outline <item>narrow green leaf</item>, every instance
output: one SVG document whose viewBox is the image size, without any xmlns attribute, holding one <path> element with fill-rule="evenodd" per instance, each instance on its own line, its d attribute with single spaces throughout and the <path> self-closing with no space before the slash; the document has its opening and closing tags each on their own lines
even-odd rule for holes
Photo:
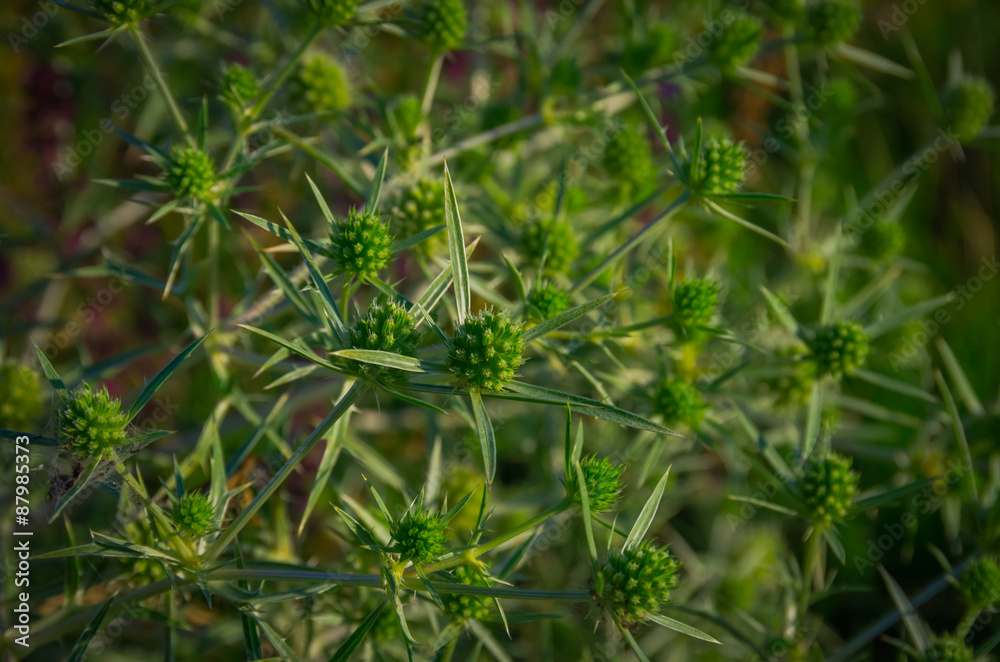
<svg viewBox="0 0 1000 662">
<path fill-rule="evenodd" d="M 550 319 L 544 321 L 530 328 L 522 334 L 523 342 L 528 343 L 549 333 L 575 320 L 607 302 L 622 292 L 615 293 L 606 295 L 581 305 L 572 308 Z"/>
<path fill-rule="evenodd" d="M 836 290 L 838 282 L 842 252 L 843 234 L 841 226 L 838 224 L 835 229 L 833 254 L 828 265 L 828 270 L 822 302 L 820 317 L 820 324 L 827 324 L 833 321 L 834 313 L 834 308 L 836 304 Z"/>
<path fill-rule="evenodd" d="M 405 238 L 397 240 L 391 245 L 390 250 L 394 253 L 398 253 L 411 247 L 416 245 L 446 229 L 448 227 L 442 224 L 431 227 Z"/>
<path fill-rule="evenodd" d="M 842 565 L 846 562 L 846 553 L 838 535 L 836 531 L 837 530 L 829 529 L 823 532 L 823 537 L 831 550 Z"/>
<path fill-rule="evenodd" d="M 67 388 L 58 373 L 52 365 L 43 351 L 36 345 L 34 345 L 35 351 L 44 374 L 53 388 L 59 391 L 65 391 Z"/>
<path fill-rule="evenodd" d="M 370 215 L 377 212 L 380 199 L 381 191 L 385 176 L 389 152 L 389 148 L 386 148 L 379 162 L 374 175 L 368 201 L 366 208 Z"/>
<path fill-rule="evenodd" d="M 741 225 L 746 228 L 779 244 L 787 249 L 792 249 L 789 243 L 777 235 L 728 211 L 712 200 L 706 200 L 706 205 L 718 214 Z"/>
<path fill-rule="evenodd" d="M 68 504 L 80 493 L 96 474 L 101 464 L 101 458 L 92 458 L 89 465 L 80 475 L 72 487 L 64 494 L 60 498 L 56 504 L 50 517 L 49 522 L 51 524 Z"/>
<path fill-rule="evenodd" d="M 279 655 L 282 662 L 302 662 L 301 658 L 297 655 L 287 642 L 284 636 L 276 630 L 262 618 L 252 616 L 253 620 Z"/>
<path fill-rule="evenodd" d="M 290 242 L 294 240 L 291 232 L 277 224 L 251 214 L 234 210 L 230 210 L 234 213 L 242 217 L 257 226 L 268 231 L 278 237 Z M 309 239 L 299 237 L 303 244 L 313 252 L 322 255 L 328 254 L 328 247 Z"/>
<path fill-rule="evenodd" d="M 875 509 L 918 491 L 932 484 L 941 477 L 932 477 L 915 481 L 902 486 L 864 497 L 856 498 L 853 503 L 853 508 L 860 512 Z"/>
<path fill-rule="evenodd" d="M 823 383 L 820 379 L 813 382 L 804 434 L 802 442 L 802 455 L 799 461 L 803 464 L 809 459 L 817 442 L 819 437 L 822 420 Z"/>
<path fill-rule="evenodd" d="M 357 349 L 345 349 L 332 352 L 332 355 L 380 366 L 418 373 L 429 372 L 418 358 L 385 351 Z"/>
<path fill-rule="evenodd" d="M 306 359 L 316 364 L 334 371 L 340 371 L 339 367 L 323 358 L 316 355 L 306 349 L 295 344 L 280 337 L 258 328 L 247 325 L 237 324 L 237 326 L 276 343 L 294 354 Z"/>
<path fill-rule="evenodd" d="M 934 377 L 943 398 L 956 440 L 962 453 L 966 471 L 970 499 L 973 504 L 979 503 L 979 497 L 976 482 L 975 468 L 973 464 L 969 446 L 961 419 L 954 400 L 946 381 L 940 371 L 935 370 Z"/>
<path fill-rule="evenodd" d="M 448 237 L 450 260 L 454 277 L 458 324 L 462 324 L 471 313 L 471 295 L 467 257 L 463 230 L 455 192 L 446 161 L 444 167 L 444 189 L 445 215 Z"/>
<path fill-rule="evenodd" d="M 971 414 L 978 417 L 985 415 L 985 410 L 969 380 L 950 347 L 944 339 L 939 336 L 935 339 L 935 343 L 941 355 L 949 375 L 954 383 L 959 396 Z"/>
<path fill-rule="evenodd" d="M 669 466 L 642 509 L 624 543 L 623 548 L 627 549 L 638 545 L 641 541 L 652 522 L 657 510 L 666 486 L 670 470 Z"/>
<path fill-rule="evenodd" d="M 922 317 L 950 303 L 953 299 L 953 293 L 930 299 L 901 310 L 868 326 L 864 331 L 870 340 L 879 337 L 906 324 L 910 320 Z"/>
<path fill-rule="evenodd" d="M 576 475 L 580 498 L 582 514 L 582 518 L 588 549 L 592 563 L 596 568 L 598 563 L 597 552 L 591 522 L 591 513 L 585 475 L 579 462 L 575 461 L 572 468 Z"/>
<path fill-rule="evenodd" d="M 91 619 L 73 648 L 67 662 L 82 662 L 85 658 L 87 649 L 92 641 L 99 631 L 104 620 L 115 601 L 114 596 L 105 601 L 102 606 L 98 611 Z"/>
<path fill-rule="evenodd" d="M 369 632 L 373 629 L 380 617 L 387 603 L 387 599 L 383 599 L 379 604 L 362 622 L 343 643 L 337 650 L 330 659 L 330 662 L 346 662 L 360 646 Z"/>
<path fill-rule="evenodd" d="M 730 495 L 727 497 L 731 500 L 748 503 L 758 507 L 767 509 L 789 516 L 798 517 L 799 513 L 792 509 L 758 498 L 739 495 Z"/>
<path fill-rule="evenodd" d="M 477 428 L 477 432 L 481 443 L 487 484 L 488 488 L 494 479 L 496 467 L 496 443 L 494 430 L 480 392 L 478 389 L 472 389 L 469 393 Z"/>
<path fill-rule="evenodd" d="M 86 42 L 91 41 L 108 38 L 115 34 L 115 28 L 111 27 L 101 31 L 84 35 L 66 40 L 56 45 L 55 48 L 61 48 Z M 77 9 L 83 13 L 90 13 Z"/>
<path fill-rule="evenodd" d="M 661 614 L 653 614 L 649 616 L 650 620 L 662 626 L 680 633 L 705 641 L 722 645 L 719 641 L 709 635 L 694 627 L 663 615 Z"/>
<path fill-rule="evenodd" d="M 162 385 L 177 368 L 183 360 L 187 358 L 204 340 L 207 336 L 207 334 L 197 339 L 190 344 L 168 363 L 143 389 L 138 396 L 128 412 L 127 420 L 131 422 L 134 418 L 149 401 Z"/>
<path fill-rule="evenodd" d="M 891 598 L 901 616 L 905 626 L 913 641 L 913 645 L 921 655 L 929 647 L 930 638 L 904 591 L 880 563 L 878 569 L 889 592 Z"/>
<path fill-rule="evenodd" d="M 639 662 L 650 662 L 639 646 L 634 637 L 629 629 L 623 626 L 616 616 L 614 619 L 615 624 L 631 649 L 637 658 Z"/>
<path fill-rule="evenodd" d="M 867 370 L 858 368 L 851 373 L 851 376 L 867 382 L 870 384 L 904 395 L 923 400 L 930 403 L 937 403 L 937 398 L 922 389 L 902 381 Z"/>
</svg>

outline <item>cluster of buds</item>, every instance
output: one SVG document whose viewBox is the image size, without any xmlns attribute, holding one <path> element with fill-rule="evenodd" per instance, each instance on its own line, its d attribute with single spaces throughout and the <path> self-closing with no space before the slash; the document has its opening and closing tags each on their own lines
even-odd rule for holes
<svg viewBox="0 0 1000 662">
<path fill-rule="evenodd" d="M 476 316 L 470 317 L 456 329 L 454 336 L 448 344 L 447 366 L 457 378 L 466 382 L 468 388 L 492 391 L 498 391 L 515 377 L 517 368 L 523 363 L 524 344 L 521 325 L 512 321 L 507 314 L 490 310 L 481 310 Z"/>
<path fill-rule="evenodd" d="M 366 314 L 358 316 L 349 332 L 349 340 L 352 348 L 388 352 L 405 356 L 415 356 L 419 335 L 413 315 L 397 302 L 392 300 L 372 302 Z M 360 362 L 352 361 L 362 377 L 372 380 L 395 381 L 406 376 L 404 371 Z"/>
<path fill-rule="evenodd" d="M 347 218 L 335 224 L 331 230 L 329 255 L 336 263 L 337 273 L 346 273 L 359 278 L 374 277 L 388 264 L 392 256 L 391 247 L 395 238 L 389 233 L 387 225 L 381 220 L 377 211 L 359 210 L 351 209 Z"/>
</svg>

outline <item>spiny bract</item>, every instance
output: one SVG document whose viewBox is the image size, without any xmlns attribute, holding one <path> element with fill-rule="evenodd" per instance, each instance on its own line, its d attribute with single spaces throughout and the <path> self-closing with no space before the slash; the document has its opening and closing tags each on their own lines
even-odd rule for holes
<svg viewBox="0 0 1000 662">
<path fill-rule="evenodd" d="M 95 11 L 111 23 L 117 26 L 133 25 L 149 16 L 152 11 L 152 0 L 94 0 L 93 4 Z"/>
<path fill-rule="evenodd" d="M 673 313 L 685 324 L 700 326 L 708 324 L 712 318 L 718 303 L 719 285 L 714 281 L 707 278 L 700 278 L 681 282 L 675 285 L 673 296 Z"/>
<path fill-rule="evenodd" d="M 462 44 L 467 28 L 467 13 L 463 0 L 429 0 L 424 4 L 422 19 L 422 38 L 436 50 L 441 51 L 453 50 Z"/>
<path fill-rule="evenodd" d="M 0 428 L 9 430 L 31 432 L 31 428 L 42 412 L 43 402 L 42 380 L 39 374 L 25 363 L 0 363 Z"/>
<path fill-rule="evenodd" d="M 973 650 L 966 645 L 963 637 L 953 634 L 948 634 L 935 638 L 925 652 L 923 658 L 923 662 L 972 662 L 975 658 Z"/>
<path fill-rule="evenodd" d="M 237 63 L 232 63 L 225 68 L 220 85 L 222 98 L 233 106 L 242 107 L 255 99 L 260 93 L 260 82 L 254 73 Z"/>
<path fill-rule="evenodd" d="M 342 25 L 352 20 L 356 14 L 359 3 L 359 0 L 307 0 L 308 9 L 325 25 Z"/>
<path fill-rule="evenodd" d="M 579 254 L 579 246 L 572 227 L 567 221 L 550 219 L 545 221 L 540 220 L 527 223 L 522 230 L 521 243 L 522 254 L 528 266 L 536 267 L 540 265 L 544 252 L 545 256 L 544 271 L 552 274 L 565 273 Z"/>
<path fill-rule="evenodd" d="M 859 475 L 851 469 L 851 459 L 837 454 L 831 453 L 820 460 L 812 460 L 806 466 L 799 482 L 799 492 L 810 519 L 816 526 L 826 528 L 835 522 L 843 519 L 850 511 L 852 499 L 857 495 Z"/>
<path fill-rule="evenodd" d="M 860 324 L 852 321 L 841 321 L 822 326 L 816 332 L 814 337 L 810 343 L 811 357 L 815 364 L 818 376 L 829 374 L 836 378 L 852 374 L 854 370 L 864 365 L 868 352 L 868 338 Z"/>
<path fill-rule="evenodd" d="M 353 94 L 347 75 L 341 65 L 333 58 L 323 52 L 313 52 L 303 58 L 291 83 L 293 101 L 305 112 L 318 113 L 339 112 L 351 106 Z"/>
<path fill-rule="evenodd" d="M 855 0 L 820 0 L 808 7 L 807 16 L 810 38 L 819 45 L 826 46 L 837 44 L 849 40 L 857 31 L 860 26 L 862 18 L 862 11 L 859 3 Z"/>
<path fill-rule="evenodd" d="M 537 313 L 538 319 L 545 320 L 550 319 L 558 315 L 568 309 L 570 304 L 570 299 L 566 291 L 550 283 L 548 283 L 542 287 L 535 290 L 530 297 L 530 305 Z"/>
<path fill-rule="evenodd" d="M 607 510 L 616 504 L 620 498 L 622 489 L 621 476 L 627 468 L 623 465 L 614 463 L 607 459 L 588 456 L 582 460 L 580 464 L 585 480 L 590 511 L 594 513 L 599 513 Z M 570 496 L 577 502 L 582 502 L 579 486 L 579 482 L 576 471 L 571 466 L 567 471 L 567 490 Z"/>
<path fill-rule="evenodd" d="M 625 625 L 641 622 L 654 614 L 669 601 L 671 592 L 678 586 L 677 573 L 681 563 L 664 547 L 655 547 L 650 540 L 636 546 L 626 548 L 608 555 L 601 569 L 604 584 L 602 593 L 597 596 L 602 606 L 613 614 Z"/>
<path fill-rule="evenodd" d="M 422 231 L 444 223 L 444 191 L 443 184 L 424 178 L 418 178 L 400 191 L 392 210 L 392 215 L 396 219 L 401 236 L 410 237 Z M 426 255 L 434 254 L 440 245 L 441 239 L 438 234 L 418 244 L 417 248 Z"/>
<path fill-rule="evenodd" d="M 976 608 L 988 608 L 1000 602 L 1000 568 L 994 558 L 988 557 L 980 557 L 971 563 L 959 580 L 959 584 L 970 605 Z"/>
<path fill-rule="evenodd" d="M 201 149 L 194 147 L 185 147 L 175 146 L 172 153 L 170 168 L 167 174 L 167 182 L 178 198 L 205 201 L 210 200 L 217 180 L 215 166 L 210 156 Z"/>
<path fill-rule="evenodd" d="M 719 20 L 722 25 L 721 29 L 711 42 L 708 52 L 708 59 L 722 70 L 730 71 L 740 67 L 752 60 L 756 53 L 764 31 L 763 23 L 760 18 L 742 11 L 736 11 L 729 21 Z"/>
<path fill-rule="evenodd" d="M 652 159 L 650 145 L 645 134 L 636 127 L 626 127 L 620 131 L 611 139 L 606 148 L 603 157 L 603 166 L 607 173 L 615 180 L 620 183 L 629 185 L 635 188 L 641 188 L 650 178 L 652 174 Z"/>
<path fill-rule="evenodd" d="M 942 96 L 942 104 L 948 129 L 958 135 L 963 140 L 971 139 L 979 133 L 993 115 L 995 100 L 995 94 L 992 86 L 986 79 L 976 76 L 966 75 L 956 84 L 948 88 Z"/>
<path fill-rule="evenodd" d="M 469 318 L 456 329 L 454 336 L 448 344 L 447 368 L 459 379 L 466 382 L 468 388 L 492 391 L 499 391 L 516 376 L 516 370 L 523 362 L 524 343 L 520 324 L 513 322 L 507 314 L 490 310 L 480 310 L 478 314 Z"/>
<path fill-rule="evenodd" d="M 441 593 L 441 599 L 444 613 L 460 623 L 470 620 L 484 620 L 489 614 L 489 599 L 472 595 L 453 593 Z M 460 584 L 468 586 L 486 586 L 485 582 L 480 578 L 476 572 L 464 566 L 460 566 L 451 571 L 455 578 Z"/>
<path fill-rule="evenodd" d="M 433 514 L 427 511 L 420 511 L 406 515 L 396 523 L 392 533 L 392 551 L 399 554 L 401 560 L 411 562 L 418 565 L 432 561 L 444 553 L 444 547 L 448 540 L 445 524 L 437 514 Z"/>
<path fill-rule="evenodd" d="M 347 218 L 336 223 L 331 230 L 329 255 L 336 263 L 336 273 L 346 273 L 359 278 L 366 278 L 375 276 L 388 264 L 392 257 L 391 247 L 394 240 L 385 223 L 380 219 L 377 211 L 351 209 Z"/>
<path fill-rule="evenodd" d="M 172 520 L 181 532 L 193 538 L 198 538 L 203 536 L 211 530 L 213 525 L 213 508 L 207 496 L 199 493 L 185 493 L 177 502 L 171 511 Z"/>
<path fill-rule="evenodd" d="M 743 143 L 734 143 L 731 138 L 727 137 L 713 137 L 705 142 L 697 171 L 690 174 L 692 187 L 697 193 L 711 195 L 733 193 L 741 187 L 746 179 L 747 167 L 747 153 Z M 691 165 L 689 162 L 688 167 L 690 172 Z"/>
<path fill-rule="evenodd" d="M 58 412 L 59 422 L 59 441 L 88 457 L 95 457 L 127 442 L 125 428 L 127 421 L 125 413 L 121 411 L 120 400 L 109 395 L 106 385 L 101 391 L 92 391 L 88 385 L 83 384 L 82 388 L 66 396 Z"/>
<path fill-rule="evenodd" d="M 416 346 L 419 336 L 413 315 L 397 302 L 392 300 L 372 302 L 366 313 L 356 318 L 349 332 L 349 340 L 352 348 L 387 352 L 412 357 L 416 355 Z M 405 371 L 359 362 L 352 361 L 362 376 L 368 379 L 378 379 L 394 381 L 405 377 Z"/>
<path fill-rule="evenodd" d="M 683 423 L 693 428 L 697 427 L 703 417 L 705 406 L 701 393 L 697 388 L 683 381 L 666 378 L 659 383 L 654 394 L 654 406 L 656 411 L 663 419 L 665 425 L 669 426 Z"/>
</svg>

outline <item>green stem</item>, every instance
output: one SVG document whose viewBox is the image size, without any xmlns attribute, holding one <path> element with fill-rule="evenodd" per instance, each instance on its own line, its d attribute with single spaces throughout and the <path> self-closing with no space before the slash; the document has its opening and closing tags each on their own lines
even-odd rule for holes
<svg viewBox="0 0 1000 662">
<path fill-rule="evenodd" d="M 318 23 L 312 29 L 296 51 L 282 69 L 274 80 L 269 83 L 268 87 L 262 94 L 255 104 L 251 108 L 249 114 L 249 118 L 255 118 L 263 111 L 267 104 L 290 74 L 296 64 L 321 31 L 322 26 Z"/>
<path fill-rule="evenodd" d="M 147 45 L 144 40 L 144 35 L 138 27 L 129 28 L 130 35 L 147 70 L 153 78 L 163 95 L 174 123 L 190 145 L 194 146 L 195 142 L 190 133 L 189 128 Z"/>
<path fill-rule="evenodd" d="M 444 56 L 444 52 L 439 52 L 434 55 L 426 78 L 421 105 L 421 124 L 423 156 L 429 155 L 432 147 L 432 135 L 429 118 L 442 68 Z"/>
<path fill-rule="evenodd" d="M 818 528 L 814 528 L 805 546 L 802 568 L 802 583 L 800 590 L 798 609 L 798 618 L 799 628 L 803 630 L 805 618 L 807 614 L 812 593 L 813 576 L 820 551 L 821 532 Z"/>
<path fill-rule="evenodd" d="M 969 607 L 956 629 L 956 636 L 964 639 L 969 633 L 972 627 L 975 623 L 980 613 L 980 609 L 973 607 Z"/>
</svg>

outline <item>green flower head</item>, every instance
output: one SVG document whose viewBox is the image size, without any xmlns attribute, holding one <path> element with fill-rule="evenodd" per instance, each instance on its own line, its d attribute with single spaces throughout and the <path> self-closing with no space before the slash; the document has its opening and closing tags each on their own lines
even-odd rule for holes
<svg viewBox="0 0 1000 662">
<path fill-rule="evenodd" d="M 295 104 L 306 112 L 315 113 L 341 112 L 351 105 L 353 94 L 346 72 L 334 58 L 322 52 L 314 52 L 303 58 L 291 82 L 292 98 Z"/>
<path fill-rule="evenodd" d="M 850 321 L 841 321 L 819 327 L 810 343 L 811 357 L 815 364 L 818 376 L 829 374 L 838 379 L 842 376 L 852 374 L 855 369 L 864 365 L 868 352 L 868 338 L 860 324 Z"/>
<path fill-rule="evenodd" d="M 167 175 L 167 181 L 177 198 L 204 201 L 210 201 L 213 196 L 213 190 L 217 181 L 216 169 L 211 157 L 201 149 L 194 147 L 185 147 L 175 146 L 172 153 L 171 161 Z"/>
<path fill-rule="evenodd" d="M 946 89 L 941 100 L 948 129 L 959 135 L 962 140 L 967 140 L 975 137 L 988 122 L 993 115 L 995 102 L 995 95 L 993 87 L 986 79 L 975 76 L 965 76 L 956 84 Z"/>
<path fill-rule="evenodd" d="M 670 553 L 666 547 L 655 547 L 650 540 L 636 546 L 623 549 L 618 552 L 609 554 L 602 567 L 603 590 L 596 596 L 603 608 L 609 611 L 625 625 L 641 622 L 658 612 L 661 606 L 669 601 L 671 592 L 678 586 L 677 574 L 680 567 L 680 561 Z"/>
<path fill-rule="evenodd" d="M 814 42 L 822 46 L 830 46 L 849 40 L 857 31 L 862 21 L 862 11 L 859 3 L 855 0 L 820 0 L 807 8 L 807 20 L 809 28 L 809 35 Z"/>
<path fill-rule="evenodd" d="M 616 134 L 609 142 L 604 152 L 602 162 L 605 170 L 616 182 L 636 188 L 641 188 L 653 175 L 651 147 L 645 134 L 635 127 L 627 127 Z"/>
<path fill-rule="evenodd" d="M 392 209 L 392 214 L 398 225 L 402 237 L 410 237 L 434 226 L 444 224 L 444 189 L 442 183 L 420 177 L 401 190 Z M 434 254 L 441 241 L 439 234 L 418 244 L 417 248 L 427 255 Z"/>
<path fill-rule="evenodd" d="M 472 620 L 483 620 L 489 616 L 490 610 L 490 599 L 474 595 L 451 593 L 441 593 L 441 599 L 444 613 L 456 621 L 461 622 Z M 458 583 L 468 586 L 486 586 L 485 582 L 480 578 L 476 572 L 464 566 L 460 566 L 451 571 Z"/>
<path fill-rule="evenodd" d="M 499 391 L 516 376 L 516 370 L 523 362 L 524 344 L 521 325 L 512 321 L 507 314 L 488 310 L 480 310 L 477 315 L 469 317 L 456 330 L 454 336 L 448 344 L 447 367 L 457 379 L 465 381 L 468 387 L 490 391 Z"/>
<path fill-rule="evenodd" d="M 324 25 L 328 26 L 339 25 L 343 25 L 351 21 L 355 16 L 359 4 L 359 0 L 306 0 L 306 4 L 311 13 Z"/>
<path fill-rule="evenodd" d="M 414 358 L 419 335 L 413 315 L 393 299 L 372 302 L 366 313 L 356 319 L 349 332 L 349 340 L 352 348 L 388 352 Z M 350 361 L 365 379 L 395 381 L 405 378 L 405 371 L 354 361 Z"/>
<path fill-rule="evenodd" d="M 552 274 L 565 273 L 579 254 L 579 247 L 571 225 L 567 221 L 555 220 L 535 221 L 526 224 L 522 230 L 521 241 L 522 256 L 528 266 L 536 267 L 540 265 L 544 253 L 545 256 L 544 272 Z"/>
<path fill-rule="evenodd" d="M 97 457 L 118 446 L 125 444 L 127 440 L 125 428 L 127 423 L 126 414 L 121 411 L 120 400 L 109 395 L 106 385 L 101 391 L 93 391 L 84 383 L 82 388 L 65 397 L 58 413 L 60 442 L 87 457 Z"/>
<path fill-rule="evenodd" d="M 213 508 L 207 496 L 199 493 L 186 493 L 177 501 L 172 510 L 171 514 L 173 522 L 182 533 L 192 538 L 199 538 L 210 532 L 213 527 Z"/>
<path fill-rule="evenodd" d="M 151 15 L 153 4 L 152 0 L 94 0 L 93 4 L 94 10 L 109 22 L 116 26 L 134 25 Z"/>
<path fill-rule="evenodd" d="M 260 83 L 255 74 L 241 65 L 234 63 L 225 68 L 220 85 L 222 99 L 234 107 L 241 108 L 257 98 L 260 93 Z"/>
<path fill-rule="evenodd" d="M 30 431 L 42 412 L 44 401 L 42 377 L 38 373 L 26 364 L 12 363 L 0 363 L 0 428 L 16 431 Z"/>
<path fill-rule="evenodd" d="M 392 533 L 392 552 L 399 554 L 401 560 L 412 562 L 415 566 L 435 560 L 443 554 L 448 540 L 445 523 L 437 514 L 433 514 L 428 511 L 419 511 L 414 513 L 409 513 L 396 523 Z"/>
<path fill-rule="evenodd" d="M 734 16 L 729 22 L 721 21 L 722 25 L 721 31 L 715 36 L 708 50 L 708 57 L 710 61 L 722 70 L 731 71 L 744 65 L 754 58 L 763 35 L 764 29 L 762 19 L 742 11 L 736 11 Z"/>
<path fill-rule="evenodd" d="M 687 163 L 692 188 L 699 193 L 709 195 L 726 194 L 738 191 L 746 179 L 748 165 L 746 149 L 742 142 L 736 144 L 728 136 L 710 138 L 704 145 L 697 172 L 691 172 L 691 162 Z"/>
<path fill-rule="evenodd" d="M 394 237 L 389 233 L 388 226 L 380 219 L 377 211 L 351 209 L 347 218 L 336 223 L 331 230 L 329 255 L 336 263 L 336 273 L 345 273 L 361 278 L 374 277 L 391 262 Z"/>
<path fill-rule="evenodd" d="M 980 557 L 971 563 L 960 579 L 959 584 L 962 591 L 971 606 L 976 608 L 985 609 L 992 607 L 1000 602 L 1000 568 L 994 558 L 988 557 Z"/>
<path fill-rule="evenodd" d="M 711 321 L 718 303 L 719 285 L 714 281 L 707 278 L 702 278 L 684 281 L 675 285 L 673 299 L 674 314 L 686 325 L 704 326 Z"/>
<path fill-rule="evenodd" d="M 589 507 L 592 513 L 599 513 L 608 510 L 619 501 L 623 487 L 621 477 L 626 468 L 624 465 L 616 464 L 605 458 L 598 458 L 591 456 L 582 459 L 580 464 L 585 480 L 587 491 Z M 576 471 L 570 468 L 567 473 L 567 492 L 577 503 L 582 500 L 579 488 L 579 482 Z"/>
<path fill-rule="evenodd" d="M 566 291 L 550 283 L 544 286 L 535 290 L 531 295 L 529 303 L 531 308 L 536 311 L 539 319 L 546 320 L 556 316 L 568 309 L 570 305 L 570 299 Z"/>
<path fill-rule="evenodd" d="M 966 645 L 963 637 L 956 634 L 947 634 L 939 637 L 935 637 L 928 649 L 924 651 L 923 662 L 972 662 L 975 658 L 973 650 Z"/>
<path fill-rule="evenodd" d="M 422 39 L 438 51 L 448 51 L 453 50 L 460 46 L 464 40 L 467 28 L 467 13 L 463 0 L 427 0 L 423 8 L 422 21 Z"/>
<path fill-rule="evenodd" d="M 692 428 L 696 428 L 700 423 L 706 407 L 700 391 L 693 386 L 683 381 L 671 379 L 664 379 L 657 387 L 654 397 L 654 406 L 656 410 L 663 418 L 664 424 L 668 426 L 681 424 L 685 424 Z"/>
<path fill-rule="evenodd" d="M 827 528 L 832 524 L 845 518 L 851 509 L 851 502 L 858 493 L 859 475 L 851 469 L 851 459 L 837 454 L 831 453 L 821 460 L 811 460 L 806 466 L 798 485 L 801 498 L 811 521 L 818 527 Z"/>
</svg>

